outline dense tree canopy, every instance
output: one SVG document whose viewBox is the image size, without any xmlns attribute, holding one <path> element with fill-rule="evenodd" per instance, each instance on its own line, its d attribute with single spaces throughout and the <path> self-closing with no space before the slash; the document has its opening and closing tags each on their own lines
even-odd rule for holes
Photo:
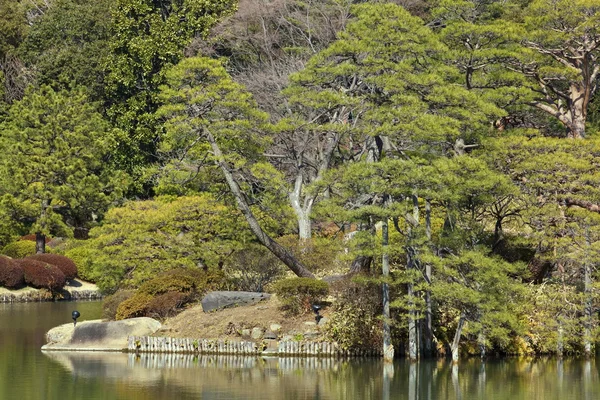
<svg viewBox="0 0 600 400">
<path fill-rule="evenodd" d="M 411 359 L 432 354 L 437 347 L 458 358 L 460 344 L 468 341 L 484 355 L 486 351 L 556 353 L 572 350 L 591 354 L 597 337 L 598 273 L 600 237 L 599 146 L 600 96 L 597 92 L 600 10 L 596 0 L 437 0 L 433 1 L 277 0 L 71 0 L 0 1 L 0 242 L 4 245 L 26 233 L 37 233 L 41 248 L 44 235 L 70 236 L 93 227 L 88 241 L 67 240 L 60 249 L 76 259 L 83 274 L 108 292 L 141 286 L 159 271 L 201 268 L 234 275 L 227 282 L 242 282 L 245 274 L 231 265 L 256 254 L 246 272 L 262 262 L 259 244 L 276 256 L 265 260 L 264 276 L 281 270 L 275 258 L 299 276 L 335 275 L 342 288 L 334 301 L 360 303 L 368 318 L 350 320 L 347 306 L 338 306 L 333 324 L 336 340 L 357 348 L 366 345 L 348 332 L 370 332 L 369 339 L 378 343 L 373 327 L 349 329 L 359 323 L 379 324 L 376 314 L 384 313 L 385 343 L 404 349 Z M 357 282 L 343 280 L 361 274 Z M 295 252 L 281 244 L 294 243 Z"/>
<path fill-rule="evenodd" d="M 31 231 L 39 236 L 54 234 L 72 236 L 72 227 L 85 226 L 110 205 L 114 195 L 118 195 L 126 183 L 119 173 L 109 175 L 103 167 L 104 157 L 116 147 L 117 137 L 82 92 L 56 92 L 45 85 L 38 91 L 30 90 L 23 99 L 12 106 L 5 121 L 0 127 L 0 146 L 3 155 L 0 161 L 3 194 L 17 199 L 24 214 L 19 217 L 31 221 Z M 40 241 L 38 251 L 43 252 L 44 239 Z"/>
</svg>

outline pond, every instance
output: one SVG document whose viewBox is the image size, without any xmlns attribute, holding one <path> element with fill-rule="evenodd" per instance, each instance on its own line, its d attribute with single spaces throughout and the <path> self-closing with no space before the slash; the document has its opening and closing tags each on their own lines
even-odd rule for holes
<svg viewBox="0 0 600 400">
<path fill-rule="evenodd" d="M 413 364 L 400 360 L 385 368 L 379 359 L 345 360 L 289 358 L 269 358 L 175 355 L 132 355 L 117 353 L 88 353 L 40 352 L 45 332 L 52 327 L 70 321 L 71 310 L 81 311 L 81 320 L 100 318 L 100 302 L 60 302 L 53 303 L 0 304 L 0 399 L 12 400 L 119 399 L 127 400 L 216 399 L 404 399 L 414 400 L 453 399 L 459 400 L 478 399 L 504 400 L 527 399 L 591 400 L 600 398 L 600 370 L 597 360 L 569 359 L 562 361 L 550 358 L 540 359 L 519 359 L 467 360 L 454 367 L 444 361 L 430 361 Z"/>
</svg>

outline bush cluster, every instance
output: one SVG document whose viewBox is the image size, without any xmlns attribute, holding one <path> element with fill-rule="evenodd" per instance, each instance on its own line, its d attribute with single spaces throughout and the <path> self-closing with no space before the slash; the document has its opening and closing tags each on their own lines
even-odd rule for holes
<svg viewBox="0 0 600 400">
<path fill-rule="evenodd" d="M 222 272 L 217 270 L 181 269 L 176 269 L 164 273 L 144 283 L 132 296 L 121 301 L 116 308 L 114 315 L 116 320 L 145 316 L 157 318 L 165 318 L 176 313 L 178 309 L 189 303 L 197 300 L 207 291 L 217 288 L 224 279 Z M 105 310 L 113 307 L 116 301 L 124 296 L 115 294 L 105 306 Z"/>
<path fill-rule="evenodd" d="M 326 326 L 326 335 L 330 340 L 335 341 L 344 349 L 361 349 L 368 350 L 381 348 L 382 342 L 382 322 L 380 318 L 382 311 L 382 298 L 380 285 L 373 282 L 355 282 L 344 280 L 333 286 L 336 298 L 330 318 Z"/>
<path fill-rule="evenodd" d="M 66 285 L 66 278 L 63 272 L 56 266 L 32 259 L 25 258 L 25 259 L 14 260 L 23 268 L 25 282 L 29 285 L 35 288 L 43 288 L 55 292 L 59 291 Z"/>
<path fill-rule="evenodd" d="M 0 286 L 3 286 L 9 289 L 17 289 L 25 285 L 24 274 L 23 269 L 16 263 L 11 258 L 4 256 L 0 256 Z"/>
<path fill-rule="evenodd" d="M 75 247 L 67 250 L 65 254 L 67 257 L 73 261 L 77 269 L 77 275 L 82 279 L 87 281 L 96 282 L 97 278 L 98 271 L 94 270 L 93 263 L 95 252 L 89 248 L 81 246 L 83 247 Z M 78 245 L 82 245 L 77 241 L 76 241 Z"/>
<path fill-rule="evenodd" d="M 223 269 L 227 278 L 227 287 L 236 290 L 258 292 L 263 292 L 266 285 L 274 281 L 282 276 L 284 272 L 284 268 L 281 262 L 266 249 L 262 246 L 256 245 L 250 245 L 245 248 L 236 251 L 224 262 Z"/>
<path fill-rule="evenodd" d="M 134 296 L 120 303 L 117 309 L 115 317 L 116 320 L 146 316 L 148 311 L 148 304 L 152 301 L 153 297 L 152 295 L 141 293 L 136 293 Z"/>
<path fill-rule="evenodd" d="M 115 320 L 118 306 L 123 302 L 134 296 L 136 290 L 120 290 L 109 296 L 104 297 L 102 307 L 103 305 L 103 318 L 110 320 Z"/>
<path fill-rule="evenodd" d="M 3 248 L 2 253 L 3 254 L 14 259 L 19 259 L 36 254 L 36 244 L 34 241 L 26 240 L 19 240 L 14 242 L 10 243 Z"/>
<path fill-rule="evenodd" d="M 49 254 L 47 253 L 43 254 L 35 254 L 26 258 L 41 261 L 53 265 L 57 267 L 62 271 L 68 281 L 69 280 L 74 279 L 77 275 L 78 271 L 74 261 L 67 257 L 59 254 Z"/>
<path fill-rule="evenodd" d="M 273 284 L 272 289 L 282 301 L 283 305 L 283 309 L 287 310 L 291 315 L 296 315 L 310 311 L 311 305 L 328 294 L 329 288 L 327 282 L 309 278 L 301 278 L 298 277 L 281 280 Z"/>
</svg>

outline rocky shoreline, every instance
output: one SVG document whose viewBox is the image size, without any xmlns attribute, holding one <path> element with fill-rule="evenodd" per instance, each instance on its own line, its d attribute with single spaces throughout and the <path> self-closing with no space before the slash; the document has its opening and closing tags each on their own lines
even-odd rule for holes
<svg viewBox="0 0 600 400">
<path fill-rule="evenodd" d="M 68 283 L 60 293 L 54 294 L 47 290 L 28 287 L 16 290 L 11 290 L 4 288 L 0 288 L 0 303 L 11 303 L 34 302 L 52 301 L 61 300 L 97 300 L 102 299 L 102 295 L 97 286 L 91 283 L 75 279 Z"/>
</svg>

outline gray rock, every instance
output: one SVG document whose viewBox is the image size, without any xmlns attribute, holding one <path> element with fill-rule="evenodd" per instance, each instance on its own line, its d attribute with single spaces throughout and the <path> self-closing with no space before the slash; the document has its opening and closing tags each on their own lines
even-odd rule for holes
<svg viewBox="0 0 600 400">
<path fill-rule="evenodd" d="M 277 334 L 271 331 L 267 331 L 264 335 L 264 339 L 276 340 L 278 336 L 277 335 Z"/>
<path fill-rule="evenodd" d="M 270 324 L 270 330 L 275 333 L 276 333 L 280 332 L 282 328 L 281 325 L 277 324 Z"/>
<path fill-rule="evenodd" d="M 241 336 L 244 338 L 250 338 L 251 336 L 251 330 L 249 329 L 242 329 L 241 332 Z"/>
<path fill-rule="evenodd" d="M 127 340 L 128 336 L 148 336 L 158 331 L 161 327 L 161 323 L 153 319 L 144 317 L 142 318 L 135 318 L 118 321 L 111 321 L 105 322 L 101 320 L 85 321 L 78 323 L 75 328 L 72 323 L 65 324 L 50 330 L 46 335 L 47 343 L 41 350 L 97 350 L 118 351 L 127 348 Z"/>
<path fill-rule="evenodd" d="M 320 335 L 319 332 L 315 331 L 306 331 L 304 334 L 304 339 L 311 340 L 317 339 L 319 336 Z"/>
<path fill-rule="evenodd" d="M 324 326 L 325 325 L 326 325 L 329 320 L 327 317 L 322 317 L 319 322 L 318 325 L 320 327 Z"/>
<path fill-rule="evenodd" d="M 202 307 L 204 312 L 208 312 L 218 310 L 223 308 L 244 305 L 249 305 L 257 303 L 262 300 L 269 299 L 271 295 L 266 293 L 234 291 L 215 291 L 207 294 L 201 301 Z"/>
<path fill-rule="evenodd" d="M 263 335 L 263 331 L 262 329 L 258 327 L 255 327 L 252 329 L 251 338 L 255 340 L 261 339 Z"/>
</svg>

